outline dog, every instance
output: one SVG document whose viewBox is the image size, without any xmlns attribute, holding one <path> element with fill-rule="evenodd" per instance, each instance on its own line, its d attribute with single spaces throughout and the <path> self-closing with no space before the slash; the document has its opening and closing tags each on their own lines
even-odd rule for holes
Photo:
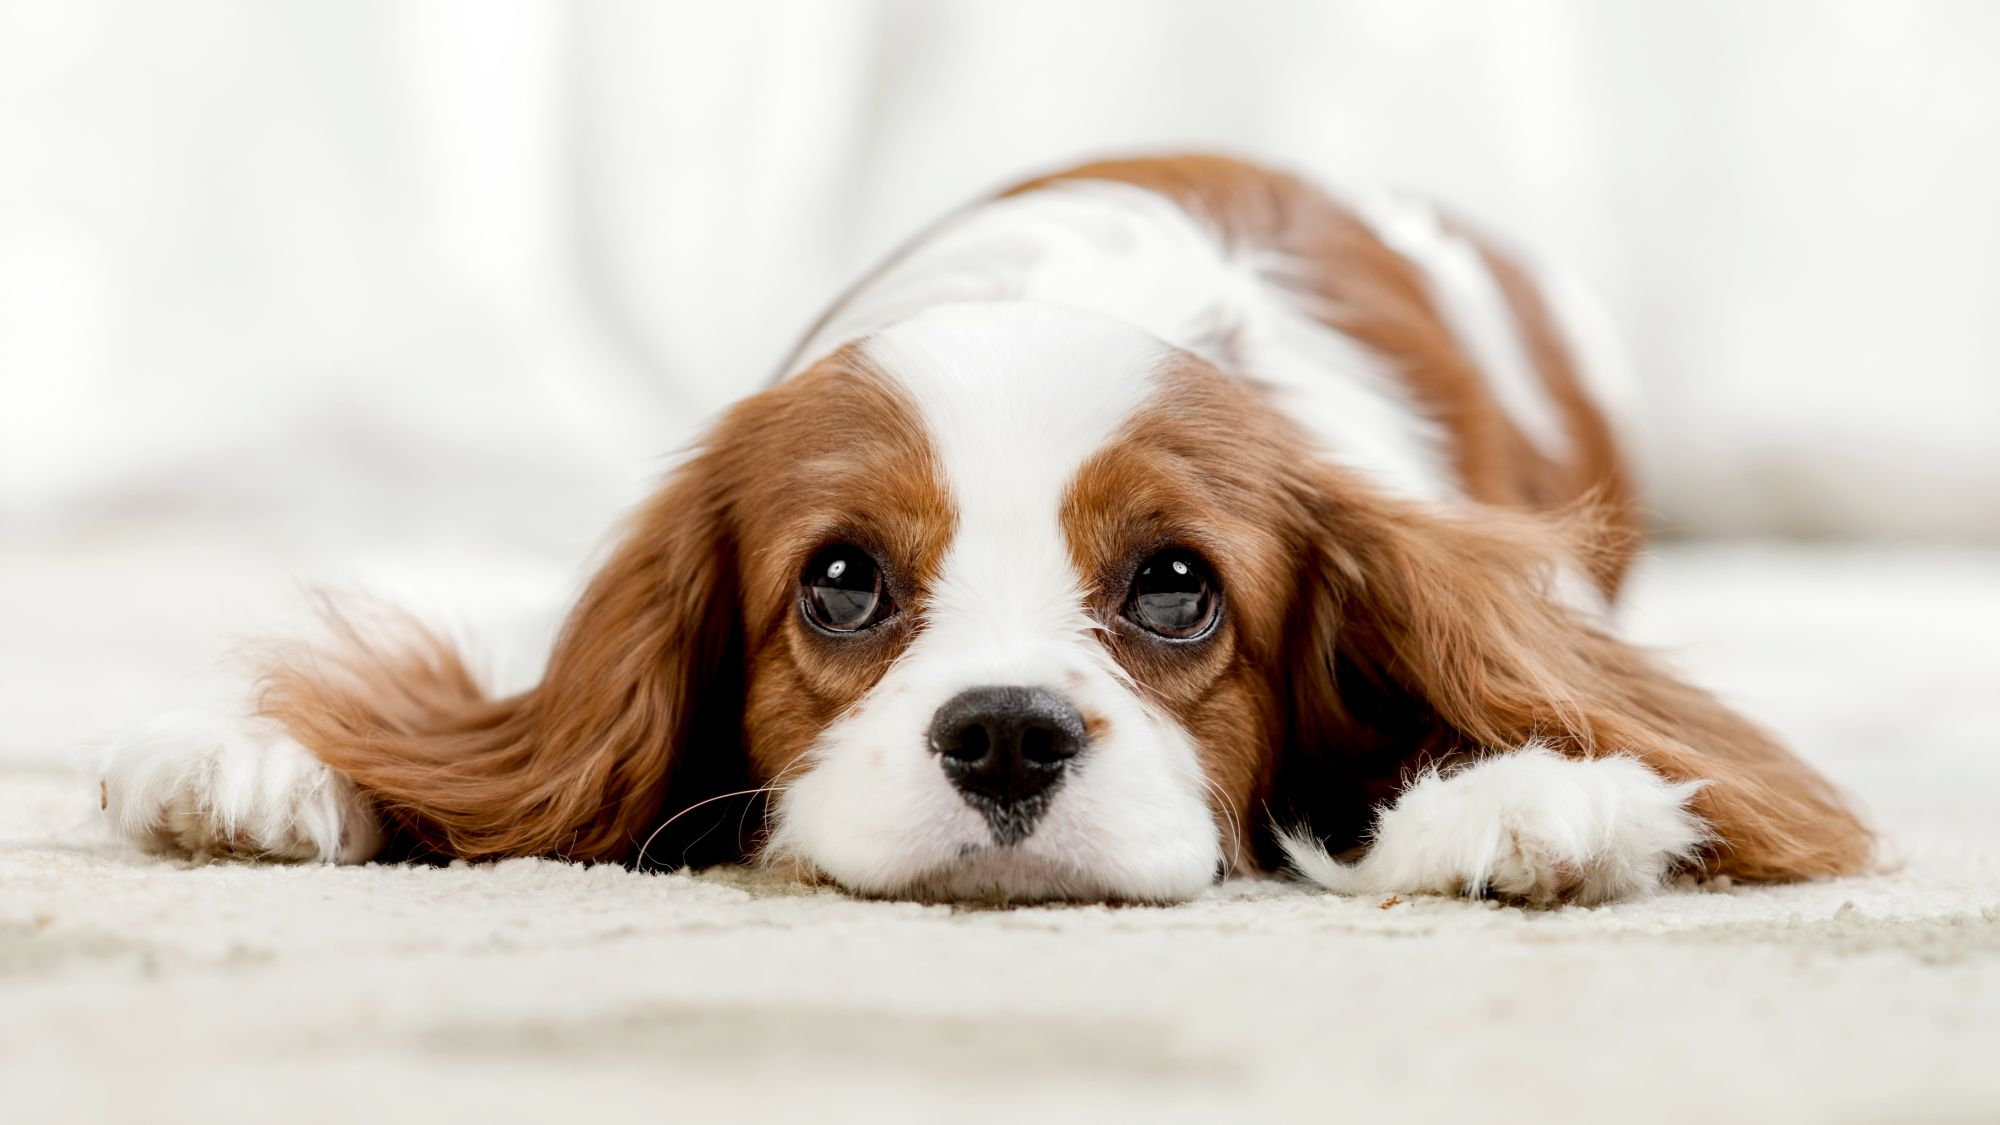
<svg viewBox="0 0 2000 1125">
<path fill-rule="evenodd" d="M 1826 781 L 1755 726 L 1615 634 L 1610 610 L 1642 538 L 1641 504 L 1609 408 L 1613 355 L 1585 299 L 1466 222 L 1399 194 L 1330 192 L 1287 173 L 1220 156 L 1101 161 L 1028 181 L 944 219 L 833 303 L 771 385 L 730 408 L 636 513 L 567 616 L 538 687 L 502 699 L 486 695 L 449 645 L 415 625 L 338 621 L 332 646 L 271 660 L 244 718 L 154 725 L 111 748 L 99 802 L 123 836 L 164 851 L 338 862 L 537 856 L 660 867 L 751 859 L 862 895 L 932 900 L 1184 901 L 1234 871 L 1284 872 L 1338 892 L 1488 896 L 1522 904 L 1597 903 L 1646 895 L 1680 873 L 1784 881 L 1855 872 L 1871 864 L 1873 836 Z"/>
</svg>

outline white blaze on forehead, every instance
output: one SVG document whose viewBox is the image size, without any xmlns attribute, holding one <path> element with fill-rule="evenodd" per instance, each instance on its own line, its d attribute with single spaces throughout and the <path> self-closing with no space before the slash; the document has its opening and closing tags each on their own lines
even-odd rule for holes
<svg viewBox="0 0 2000 1125">
<path fill-rule="evenodd" d="M 872 336 L 862 348 L 869 361 L 901 384 L 923 420 L 959 520 L 954 538 L 931 594 L 926 639 L 945 632 L 953 645 L 969 645 L 1005 663 L 1010 641 L 1074 634 L 1090 628 L 1082 606 L 1083 584 L 1069 557 L 1060 519 L 1063 497 L 1083 464 L 1115 437 L 1155 390 L 1155 375 L 1172 354 L 1159 341 L 1119 321 L 1033 302 L 1001 302 L 943 306 Z"/>
<path fill-rule="evenodd" d="M 1403 495 L 1437 499 L 1456 495 L 1439 427 L 1416 408 L 1390 365 L 1356 341 L 1330 328 L 1303 306 L 1298 289 L 1285 281 L 1301 264 L 1268 252 L 1225 245 L 1212 228 L 1164 195 L 1130 184 L 1081 179 L 987 202 L 944 223 L 851 293 L 793 356 L 786 373 L 796 374 L 839 345 L 911 320 L 949 302 L 1036 301 L 1119 320 L 1269 389 L 1275 404 L 1318 439 L 1326 455 Z M 1052 407 L 1083 388 L 1058 388 Z"/>
</svg>

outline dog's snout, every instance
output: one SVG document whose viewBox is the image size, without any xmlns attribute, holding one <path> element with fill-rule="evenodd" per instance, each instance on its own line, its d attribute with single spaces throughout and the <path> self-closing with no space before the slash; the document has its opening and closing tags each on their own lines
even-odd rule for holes
<svg viewBox="0 0 2000 1125">
<path fill-rule="evenodd" d="M 997 842 L 1008 846 L 1028 837 L 1070 760 L 1085 748 L 1087 737 L 1081 713 L 1061 696 L 1045 688 L 1002 686 L 974 688 L 958 694 L 935 713 L 929 741 L 946 775 L 968 803 L 985 815 Z"/>
</svg>

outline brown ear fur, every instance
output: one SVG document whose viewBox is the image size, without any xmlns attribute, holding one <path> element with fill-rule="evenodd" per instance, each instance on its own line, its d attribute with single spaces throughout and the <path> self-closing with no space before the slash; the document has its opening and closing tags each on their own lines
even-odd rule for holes
<svg viewBox="0 0 2000 1125">
<path fill-rule="evenodd" d="M 733 552 L 724 534 L 721 490 L 711 469 L 698 458 L 637 513 L 626 536 L 586 589 L 562 630 L 540 686 L 512 698 L 486 699 L 453 649 L 434 634 L 410 625 L 394 649 L 337 619 L 338 648 L 277 662 L 267 672 L 260 706 L 330 766 L 353 779 L 378 807 L 395 838 L 410 852 L 469 858 L 533 855 L 620 861 L 633 859 L 673 788 L 675 809 L 694 803 L 700 791 L 730 789 L 740 760 L 741 652 Z M 698 740 L 704 749 L 693 761 L 681 762 L 682 748 Z"/>
<path fill-rule="evenodd" d="M 1302 500 L 1318 517 L 1308 568 L 1319 577 L 1298 614 L 1294 751 L 1334 760 L 1353 744 L 1363 760 L 1340 767 L 1375 781 L 1347 798 L 1377 804 L 1410 767 L 1468 752 L 1504 751 L 1538 740 L 1569 756 L 1629 753 L 1669 779 L 1708 781 L 1692 805 L 1717 834 L 1702 863 L 1707 872 L 1763 881 L 1857 872 L 1871 863 L 1873 838 L 1824 779 L 1758 728 L 1707 693 L 1672 676 L 1648 653 L 1614 638 L 1552 594 L 1560 551 L 1589 565 L 1584 545 L 1606 541 L 1585 510 L 1560 518 L 1491 510 L 1463 516 L 1380 499 L 1345 481 L 1309 486 Z M 1367 825 L 1349 823 L 1331 833 L 1357 839 Z M 1307 771 L 1329 777 L 1339 769 Z"/>
</svg>

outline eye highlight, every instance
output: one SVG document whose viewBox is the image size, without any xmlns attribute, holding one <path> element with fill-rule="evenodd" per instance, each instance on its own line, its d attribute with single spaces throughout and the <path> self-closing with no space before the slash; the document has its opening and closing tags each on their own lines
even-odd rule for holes
<svg viewBox="0 0 2000 1125">
<path fill-rule="evenodd" d="M 845 634 L 863 631 L 893 616 L 896 608 L 886 588 L 880 566 L 868 552 L 850 544 L 836 544 L 818 551 L 807 565 L 801 579 L 801 612 L 811 624 L 826 632 Z"/>
<path fill-rule="evenodd" d="M 1135 573 L 1124 610 L 1124 617 L 1146 631 L 1167 640 L 1182 641 L 1198 639 L 1210 630 L 1218 616 L 1219 588 L 1208 565 L 1189 550 L 1171 549 L 1157 553 L 1144 561 Z"/>
</svg>

